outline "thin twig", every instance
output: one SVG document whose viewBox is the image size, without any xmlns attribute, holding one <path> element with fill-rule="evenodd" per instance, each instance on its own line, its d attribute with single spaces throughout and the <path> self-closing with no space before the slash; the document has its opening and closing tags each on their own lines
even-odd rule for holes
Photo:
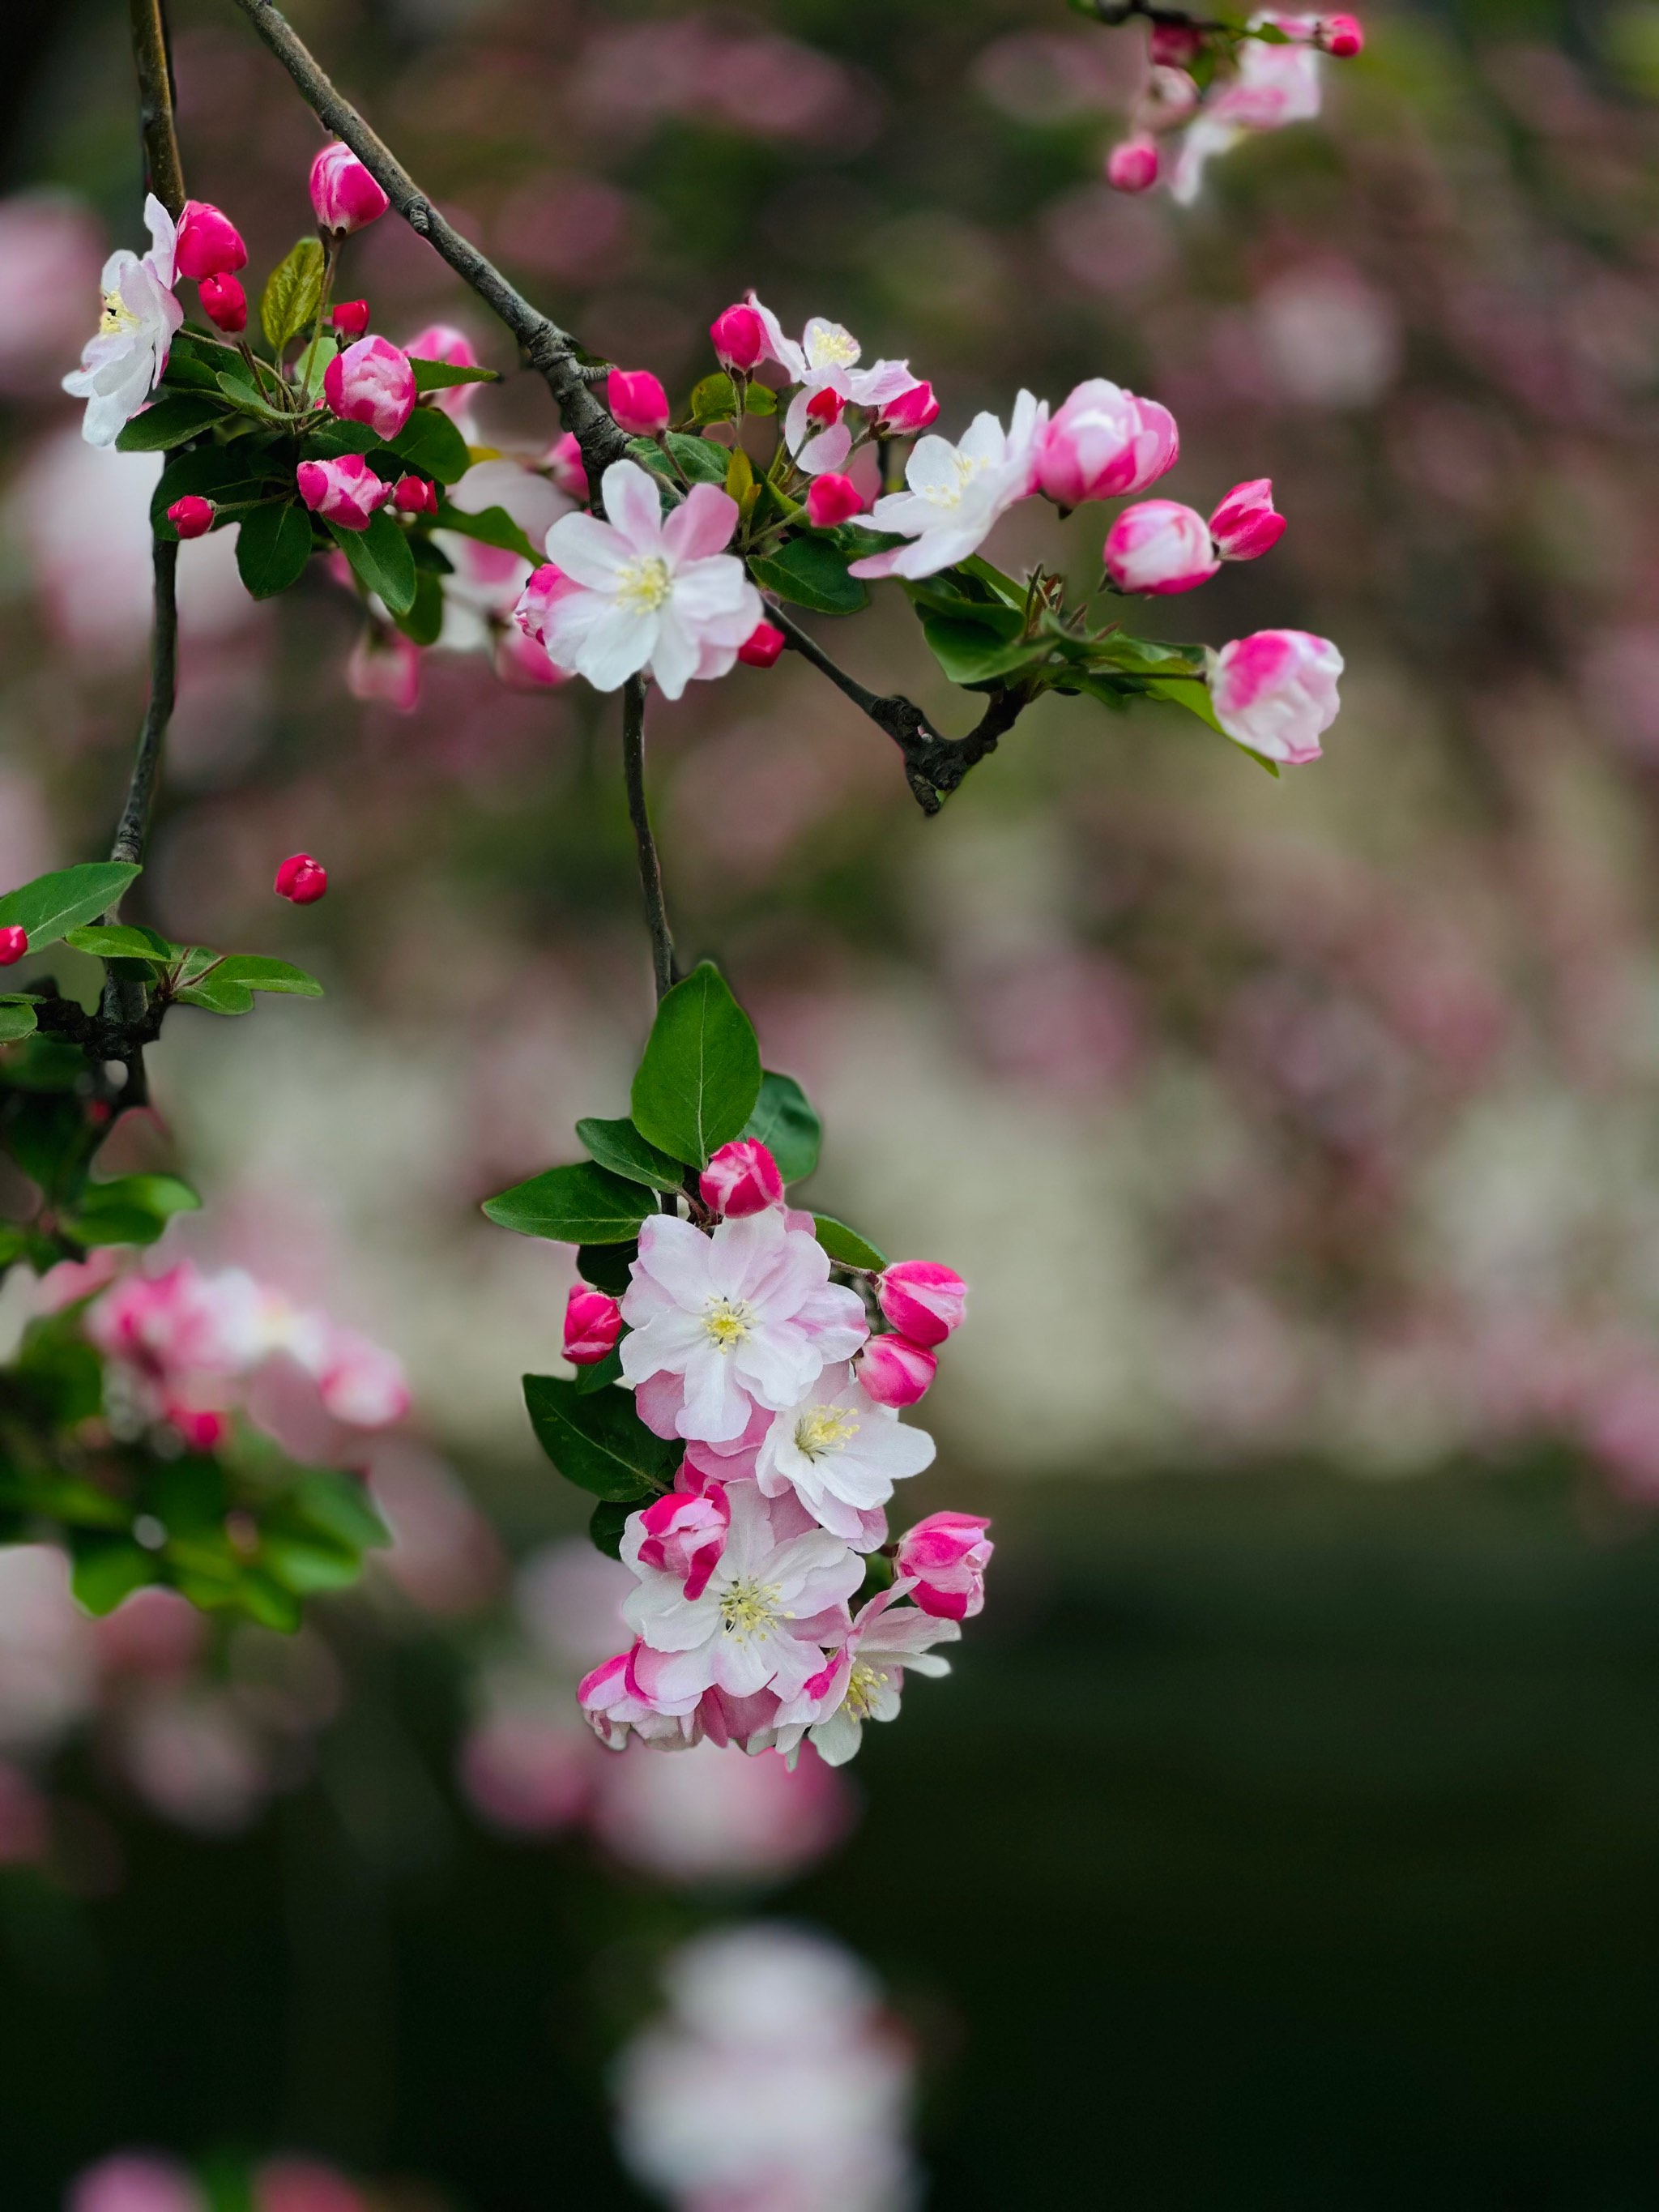
<svg viewBox="0 0 1659 2212">
<path fill-rule="evenodd" d="M 623 741 L 624 773 L 629 817 L 635 839 L 647 921 L 652 940 L 653 975 L 657 998 L 659 1001 L 676 981 L 674 954 L 662 883 L 660 864 L 648 815 L 644 781 L 644 727 L 646 687 L 642 676 L 634 676 L 623 686 Z"/>
<path fill-rule="evenodd" d="M 152 191 L 176 222 L 186 201 L 174 119 L 170 54 L 163 0 L 131 0 L 131 39 L 139 88 L 139 116 L 148 190 Z"/>
<path fill-rule="evenodd" d="M 112 860 L 142 864 L 167 730 L 175 702 L 177 678 L 177 620 L 176 574 L 179 550 L 177 541 L 156 538 L 154 543 L 155 613 L 152 641 L 149 696 L 137 744 L 126 798 L 111 852 Z"/>
</svg>

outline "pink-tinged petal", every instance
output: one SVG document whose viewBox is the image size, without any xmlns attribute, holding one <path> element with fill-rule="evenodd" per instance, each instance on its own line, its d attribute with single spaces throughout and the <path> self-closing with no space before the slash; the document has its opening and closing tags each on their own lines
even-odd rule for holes
<svg viewBox="0 0 1659 2212">
<path fill-rule="evenodd" d="M 700 644 L 694 632 L 685 627 L 672 602 L 662 608 L 657 617 L 657 637 L 651 653 L 651 672 L 664 696 L 670 701 L 678 700 L 697 672 L 702 656 Z"/>
<path fill-rule="evenodd" d="M 844 421 L 825 429 L 809 441 L 796 455 L 798 465 L 807 474 L 837 471 L 842 469 L 851 452 L 853 433 Z"/>
<path fill-rule="evenodd" d="M 801 345 L 784 335 L 776 315 L 761 302 L 751 289 L 746 301 L 760 319 L 765 336 L 767 356 L 786 369 L 793 383 L 801 381 L 806 374 L 805 358 Z"/>
<path fill-rule="evenodd" d="M 678 1422 L 682 1436 L 720 1441 L 740 1437 L 747 1425 L 752 1405 L 733 1370 L 735 1357 L 723 1354 L 710 1343 L 706 1352 L 692 1356 L 684 1371 L 685 1400 Z"/>
<path fill-rule="evenodd" d="M 662 551 L 663 526 L 660 495 L 657 480 L 636 462 L 621 459 L 607 467 L 602 479 L 602 499 L 606 517 L 635 554 L 655 554 Z M 561 556 L 550 550 L 550 556 L 567 567 Z"/>
<path fill-rule="evenodd" d="M 710 1240 L 689 1223 L 665 1213 L 648 1216 L 641 1226 L 639 1239 L 640 1268 L 684 1305 L 699 1305 L 715 1288 L 711 1259 L 715 1248 Z M 623 1306 L 624 1318 L 632 1319 L 626 1296 Z"/>
<path fill-rule="evenodd" d="M 594 617 L 576 659 L 577 669 L 597 690 L 616 690 L 629 678 L 647 666 L 654 649 L 660 626 L 657 613 L 636 611 L 612 602 Z"/>
<path fill-rule="evenodd" d="M 546 532 L 547 556 L 571 580 L 587 589 L 603 591 L 612 588 L 619 571 L 635 556 L 630 544 L 609 522 L 590 514 L 574 513 L 561 517 Z"/>
<path fill-rule="evenodd" d="M 678 567 L 724 552 L 741 520 L 738 505 L 728 495 L 712 483 L 698 483 L 691 488 L 685 499 L 666 519 L 662 526 L 663 549 Z"/>
<path fill-rule="evenodd" d="M 740 561 L 734 556 L 719 554 L 686 564 L 675 576 L 672 599 L 677 614 L 702 630 L 712 624 L 734 623 L 749 614 L 755 598 Z M 742 642 L 749 633 L 745 630 L 736 635 L 736 642 Z"/>
</svg>

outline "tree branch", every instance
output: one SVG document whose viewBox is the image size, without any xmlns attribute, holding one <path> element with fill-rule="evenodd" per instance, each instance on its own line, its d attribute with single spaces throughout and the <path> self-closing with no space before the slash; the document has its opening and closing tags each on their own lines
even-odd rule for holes
<svg viewBox="0 0 1659 2212">
<path fill-rule="evenodd" d="M 176 575 L 179 549 L 177 542 L 157 538 L 153 545 L 155 599 L 149 693 L 125 799 L 110 856 L 117 862 L 143 863 L 149 820 L 168 726 L 175 702 L 177 678 L 177 621 Z"/>
<path fill-rule="evenodd" d="M 131 39 L 139 88 L 139 118 L 144 158 L 146 184 L 177 222 L 185 201 L 181 161 L 173 119 L 173 99 L 169 45 L 163 0 L 131 0 Z"/>
<path fill-rule="evenodd" d="M 647 921 L 652 940 L 653 975 L 657 998 L 660 1001 L 676 981 L 674 954 L 663 888 L 659 860 L 648 815 L 644 782 L 644 728 L 646 684 L 642 677 L 635 675 L 624 684 L 623 738 L 624 773 L 629 816 L 636 843 Z"/>
</svg>

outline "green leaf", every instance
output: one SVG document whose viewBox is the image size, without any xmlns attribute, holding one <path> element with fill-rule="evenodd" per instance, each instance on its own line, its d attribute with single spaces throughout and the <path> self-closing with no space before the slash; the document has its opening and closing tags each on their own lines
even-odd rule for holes
<svg viewBox="0 0 1659 2212">
<path fill-rule="evenodd" d="M 1144 696 L 1177 704 L 1196 716 L 1219 734 L 1225 735 L 1215 716 L 1207 684 L 1200 678 L 1153 678 L 1144 684 Z"/>
<path fill-rule="evenodd" d="M 286 410 L 272 405 L 246 377 L 231 371 L 221 371 L 216 379 L 219 389 L 238 411 L 267 423 L 288 428 L 292 427 L 295 417 Z"/>
<path fill-rule="evenodd" d="M 879 1270 L 888 1265 L 884 1255 L 845 1224 L 829 1215 L 814 1215 L 814 1230 L 817 1241 L 833 1260 L 854 1267 Z"/>
<path fill-rule="evenodd" d="M 1039 665 L 1048 658 L 1052 648 L 1048 640 L 1019 638 L 1006 644 L 984 628 L 927 612 L 921 618 L 924 638 L 946 678 L 956 684 L 969 685 L 984 683 Z"/>
<path fill-rule="evenodd" d="M 636 1239 L 626 1243 L 583 1245 L 577 1249 L 576 1262 L 578 1273 L 583 1280 L 619 1299 L 629 1289 L 631 1280 L 631 1268 L 639 1251 Z"/>
<path fill-rule="evenodd" d="M 12 1043 L 29 1036 L 37 1029 L 37 1015 L 33 1003 L 21 998 L 0 1001 L 0 1043 Z"/>
<path fill-rule="evenodd" d="M 736 392 L 732 378 L 723 371 L 704 377 L 694 388 L 690 396 L 690 410 L 693 418 L 700 423 L 731 420 L 736 412 Z"/>
<path fill-rule="evenodd" d="M 346 530 L 332 521 L 326 526 L 360 580 L 369 592 L 378 594 L 393 617 L 410 613 L 414 605 L 416 578 L 414 561 L 405 536 L 383 507 L 373 515 L 366 531 Z"/>
<path fill-rule="evenodd" d="M 441 632 L 444 611 L 444 592 L 441 574 L 417 561 L 414 604 L 408 613 L 394 617 L 398 628 L 416 645 L 424 647 L 433 646 Z M 413 556 L 416 547 L 426 542 L 411 538 L 408 541 Z"/>
<path fill-rule="evenodd" d="M 632 1121 L 641 1133 L 658 1149 L 698 1169 L 705 1167 L 713 1151 L 741 1133 L 757 1102 L 761 1074 L 758 1047 L 752 1026 L 714 963 L 706 961 L 663 998 L 631 1091 Z"/>
<path fill-rule="evenodd" d="M 88 1246 L 125 1244 L 147 1245 L 156 1241 L 174 1213 L 200 1208 L 199 1196 L 180 1179 L 167 1175 L 137 1173 L 87 1186 L 73 1209 L 61 1217 L 65 1234 Z"/>
<path fill-rule="evenodd" d="M 390 441 L 392 451 L 405 460 L 415 471 L 446 484 L 453 483 L 472 465 L 465 439 L 453 420 L 439 409 L 416 407 L 397 437 Z"/>
<path fill-rule="evenodd" d="M 477 366 L 463 367 L 410 356 L 410 365 L 414 373 L 417 394 L 474 383 L 500 380 L 498 372 Z"/>
<path fill-rule="evenodd" d="M 583 1396 L 571 1382 L 529 1375 L 524 1378 L 525 1398 L 537 1439 L 563 1477 L 602 1499 L 622 1503 L 648 1498 L 670 1489 L 685 1449 L 682 1440 L 659 1438 L 639 1418 L 631 1394 L 617 1390 Z"/>
<path fill-rule="evenodd" d="M 106 910 L 140 872 L 137 865 L 102 861 L 82 864 L 39 878 L 0 897 L 0 927 L 21 927 L 27 933 L 31 951 L 65 937 L 69 932 L 89 922 Z"/>
<path fill-rule="evenodd" d="M 615 1244 L 636 1239 L 642 1219 L 657 1210 L 654 1199 L 640 1185 L 586 1162 L 546 1171 L 486 1201 L 482 1211 L 498 1225 L 524 1234 L 579 1244 Z"/>
<path fill-rule="evenodd" d="M 314 404 L 322 392 L 327 368 L 340 350 L 334 333 L 325 329 L 303 348 L 292 367 L 291 381 L 297 386 L 307 402 Z"/>
<path fill-rule="evenodd" d="M 167 464 L 150 503 L 150 522 L 153 533 L 166 539 L 177 539 L 177 529 L 167 518 L 167 508 L 185 495 L 204 496 L 220 505 L 243 505 L 263 498 L 278 484 L 291 495 L 295 478 L 290 461 L 276 452 L 275 443 L 255 435 L 229 447 L 215 444 L 174 455 Z M 238 520 L 239 515 L 227 514 L 215 526 Z"/>
<path fill-rule="evenodd" d="M 267 341 L 278 357 L 289 343 L 313 320 L 319 307 L 324 267 L 324 250 L 318 238 L 309 237 L 299 240 L 269 276 L 261 300 L 260 319 Z"/>
<path fill-rule="evenodd" d="M 271 597 L 292 586 L 301 576 L 313 548 L 312 517 L 303 505 L 294 501 L 256 507 L 242 517 L 236 543 L 237 566 L 243 584 L 255 599 Z"/>
<path fill-rule="evenodd" d="M 318 1538 L 295 1534 L 279 1528 L 262 1528 L 258 1557 L 263 1566 L 283 1585 L 301 1598 L 348 1588 L 361 1577 L 362 1568 L 361 1553 Z"/>
<path fill-rule="evenodd" d="M 185 330 L 175 334 L 169 347 L 167 368 L 162 379 L 163 388 L 169 391 L 185 390 L 216 392 L 217 371 L 229 362 L 238 359 L 233 349 L 196 331 Z"/>
<path fill-rule="evenodd" d="M 311 1525 L 357 1551 L 384 1547 L 392 1542 L 391 1534 L 360 1479 L 330 1470 L 307 1472 L 293 1486 L 292 1507 Z"/>
<path fill-rule="evenodd" d="M 586 1118 L 576 1122 L 576 1136 L 600 1165 L 625 1178 L 667 1192 L 678 1192 L 684 1186 L 684 1167 L 644 1139 L 629 1119 L 604 1120 Z"/>
<path fill-rule="evenodd" d="M 971 625 L 1000 642 L 1009 642 L 1022 637 L 1025 623 L 1024 605 L 1012 609 L 981 584 L 957 570 L 903 584 L 905 591 L 918 608 L 961 624 Z"/>
<path fill-rule="evenodd" d="M 520 526 L 500 506 L 492 506 L 474 513 L 459 509 L 447 500 L 441 500 L 434 526 L 457 532 L 483 544 L 514 552 L 538 566 L 544 557 L 532 544 Z"/>
<path fill-rule="evenodd" d="M 973 555 L 958 564 L 949 574 L 973 578 L 1006 606 L 1023 612 L 1028 598 L 1027 586 L 1020 580 L 1010 577 L 980 556 Z"/>
<path fill-rule="evenodd" d="M 149 452 L 171 448 L 205 429 L 226 412 L 216 393 L 193 391 L 167 394 L 126 423 L 115 441 L 117 450 L 124 452 Z"/>
<path fill-rule="evenodd" d="M 198 964 L 206 948 L 191 948 L 183 965 L 185 981 L 176 994 L 179 1002 L 223 1015 L 242 1015 L 252 1011 L 254 991 L 319 998 L 322 986 L 304 970 L 284 962 L 252 955 L 207 956 L 206 965 Z"/>
<path fill-rule="evenodd" d="M 696 435 L 672 432 L 666 434 L 666 446 L 687 478 L 693 483 L 702 482 L 724 486 L 730 457 L 729 449 L 720 444 Z"/>
<path fill-rule="evenodd" d="M 599 1550 L 608 1557 L 620 1560 L 621 1543 L 632 1508 L 626 1504 L 601 1501 L 595 1508 L 589 1522 L 590 1538 Z"/>
<path fill-rule="evenodd" d="M 863 581 L 848 574 L 847 556 L 824 538 L 801 536 L 788 540 L 776 554 L 750 556 L 749 564 L 753 580 L 785 600 L 826 614 L 845 614 L 857 611 L 868 604 L 868 594 Z"/>
<path fill-rule="evenodd" d="M 155 965 L 168 965 L 177 955 L 179 949 L 153 930 L 133 925 L 106 926 L 95 924 L 67 932 L 63 941 L 73 949 L 102 958 L 140 960 Z"/>
<path fill-rule="evenodd" d="M 312 417 L 303 436 L 308 457 L 338 458 L 352 453 L 364 458 L 392 460 L 391 448 L 368 425 L 344 421 L 320 413 Z"/>
<path fill-rule="evenodd" d="M 599 1389 L 613 1387 L 620 1381 L 622 1372 L 619 1346 L 614 1348 L 599 1362 L 578 1367 L 574 1379 L 576 1390 L 580 1395 L 588 1395 Z"/>
<path fill-rule="evenodd" d="M 767 1145 L 786 1183 L 809 1177 L 817 1165 L 822 1132 L 820 1120 L 795 1079 L 767 1071 L 762 1076 L 759 1098 L 741 1134 Z"/>
<path fill-rule="evenodd" d="M 751 381 L 745 391 L 744 413 L 752 417 L 769 417 L 776 415 L 778 404 L 778 396 L 769 386 Z"/>
<path fill-rule="evenodd" d="M 74 1595 L 86 1611 L 98 1618 L 110 1613 L 135 1590 L 159 1579 L 157 1558 L 131 1539 L 76 1534 L 74 1539 L 71 1585 Z"/>
</svg>

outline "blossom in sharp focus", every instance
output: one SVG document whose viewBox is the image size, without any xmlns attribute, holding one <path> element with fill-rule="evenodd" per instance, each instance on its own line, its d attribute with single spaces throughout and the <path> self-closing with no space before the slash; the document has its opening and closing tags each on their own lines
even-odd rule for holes
<svg viewBox="0 0 1659 2212">
<path fill-rule="evenodd" d="M 908 1593 L 908 1581 L 902 1578 L 862 1607 L 842 1646 L 793 1698 L 786 1698 L 777 1715 L 777 1746 L 786 1755 L 807 1735 L 820 1756 L 831 1766 L 841 1765 L 857 1754 L 865 1721 L 889 1722 L 898 1717 L 906 1668 L 934 1678 L 949 1674 L 949 1662 L 930 1652 L 932 1644 L 958 1640 L 961 1632 L 957 1620 L 939 1619 L 898 1601 Z"/>
<path fill-rule="evenodd" d="M 781 1534 L 798 1524 L 787 1516 L 775 1526 L 770 1504 L 753 1484 L 730 1485 L 726 1495 L 731 1518 L 725 1541 L 697 1596 L 690 1596 L 690 1580 L 668 1568 L 653 1568 L 644 1556 L 649 1539 L 642 1512 L 629 1516 L 621 1555 L 640 1580 L 623 1604 L 623 1616 L 644 1645 L 632 1656 L 633 1678 L 659 1710 L 694 1706 L 704 1692 L 715 1687 L 740 1698 L 767 1690 L 791 1698 L 824 1671 L 823 1640 L 838 1641 L 847 1620 L 846 1607 L 865 1577 L 865 1559 L 823 1528 Z"/>
<path fill-rule="evenodd" d="M 109 447 L 161 380 L 173 337 L 182 325 L 185 310 L 173 295 L 177 233 L 172 220 L 153 193 L 145 199 L 145 219 L 153 244 L 143 258 L 120 248 L 106 261 L 100 279 L 102 309 L 98 331 L 82 349 L 81 368 L 63 379 L 63 389 L 87 402 L 82 434 L 91 446 Z"/>
<path fill-rule="evenodd" d="M 578 1705 L 595 1735 L 609 1750 L 625 1750 L 630 1734 L 637 1733 L 645 1742 L 683 1746 L 700 1740 L 694 1699 L 683 1710 L 672 1712 L 660 1708 L 636 1680 L 635 1662 L 646 1647 L 638 1641 L 630 1650 L 605 1660 L 581 1679 L 577 1690 Z"/>
<path fill-rule="evenodd" d="M 890 1264 L 878 1279 L 877 1299 L 884 1317 L 910 1341 L 929 1348 L 941 1344 L 965 1319 L 969 1285 L 956 1271 L 938 1261 L 907 1261 Z"/>
<path fill-rule="evenodd" d="M 322 391 L 328 407 L 337 417 L 365 424 L 384 440 L 394 440 L 407 424 L 417 398 L 414 374 L 408 356 L 386 339 L 371 334 L 358 340 L 328 362 Z"/>
<path fill-rule="evenodd" d="M 639 1565 L 681 1581 L 687 1599 L 696 1600 L 703 1593 L 724 1550 L 731 1524 L 731 1507 L 723 1481 L 683 1466 L 675 1490 L 656 1499 L 640 1511 L 641 1534 L 636 1556 Z"/>
<path fill-rule="evenodd" d="M 1297 630 L 1268 630 L 1231 642 L 1210 657 L 1209 685 L 1217 720 L 1229 738 L 1272 760 L 1297 765 L 1321 757 L 1320 738 L 1335 720 L 1340 706 L 1338 682 L 1345 666 L 1342 654 L 1332 641 Z"/>
<path fill-rule="evenodd" d="M 784 440 L 799 466 L 808 473 L 841 470 L 851 451 L 852 432 L 840 418 L 841 408 L 850 403 L 878 411 L 920 384 L 905 362 L 879 360 L 867 368 L 858 368 L 862 349 L 855 337 L 843 326 L 817 316 L 809 319 L 799 342 L 786 337 L 776 316 L 750 292 L 748 304 L 759 319 L 764 333 L 767 356 L 781 365 L 797 390 L 785 415 Z M 821 404 L 815 414 L 814 403 L 827 400 L 840 405 Z"/>
<path fill-rule="evenodd" d="M 975 553 L 1000 515 L 1035 489 L 1037 449 L 1048 423 L 1048 406 L 1022 390 L 1006 433 L 997 417 L 988 412 L 976 416 L 959 446 L 935 434 L 921 437 L 910 452 L 906 470 L 907 490 L 878 498 L 869 517 L 872 528 L 904 536 L 913 543 L 874 554 L 851 564 L 849 573 L 863 578 L 929 576 Z"/>
<path fill-rule="evenodd" d="M 939 1364 L 935 1353 L 896 1333 L 872 1335 L 859 1356 L 856 1369 L 857 1378 L 871 1398 L 884 1407 L 899 1407 L 918 1402 L 931 1387 Z"/>
<path fill-rule="evenodd" d="M 1286 520 L 1273 507 L 1271 479 L 1264 478 L 1245 482 L 1235 486 L 1211 514 L 1208 526 L 1218 553 L 1224 560 L 1246 560 L 1259 557 L 1274 547 L 1286 527 Z"/>
<path fill-rule="evenodd" d="M 307 459 L 298 463 L 295 483 L 305 506 L 344 530 L 366 530 L 375 511 L 392 499 L 394 485 L 379 477 L 362 455 L 349 453 L 325 460 Z"/>
<path fill-rule="evenodd" d="M 932 1514 L 909 1529 L 900 1540 L 895 1561 L 897 1575 L 913 1581 L 912 1596 L 918 1607 L 931 1615 L 958 1620 L 979 1614 L 984 1604 L 984 1573 L 995 1548 L 986 1535 L 990 1522 L 983 1517 L 948 1510 Z"/>
<path fill-rule="evenodd" d="M 234 272 L 246 265 L 248 258 L 246 246 L 235 227 L 219 208 L 210 204 L 189 199 L 181 211 L 175 240 L 175 276 L 199 282 Z"/>
<path fill-rule="evenodd" d="M 315 155 L 309 175 L 309 191 L 319 228 L 340 237 L 360 228 L 384 216 L 390 204 L 387 196 L 358 157 L 341 142 L 332 141 Z"/>
<path fill-rule="evenodd" d="M 1098 377 L 1077 386 L 1046 426 L 1036 453 L 1036 484 L 1041 492 L 1063 508 L 1146 490 L 1180 458 L 1179 432 L 1173 415 L 1158 403 L 1141 398 Z"/>
<path fill-rule="evenodd" d="M 776 1498 L 791 1490 L 818 1524 L 851 1544 L 865 1540 L 866 1516 L 891 1498 L 895 1482 L 921 1472 L 933 1462 L 937 1447 L 930 1433 L 900 1423 L 896 1407 L 877 1402 L 845 1362 L 826 1368 L 797 1403 L 776 1415 L 756 1456 L 756 1478 L 763 1495 Z"/>
<path fill-rule="evenodd" d="M 631 1333 L 621 1346 L 623 1380 L 635 1387 L 641 1415 L 656 1432 L 719 1443 L 741 1437 L 757 1407 L 775 1413 L 797 1404 L 828 1364 L 850 1358 L 868 1334 L 863 1306 L 855 1291 L 830 1284 L 829 1256 L 811 1233 L 792 1227 L 780 1209 L 720 1222 L 711 1237 L 672 1217 L 654 1214 L 645 1220 L 622 1310 Z"/>
<path fill-rule="evenodd" d="M 704 1204 L 718 1214 L 735 1218 L 755 1213 L 782 1200 L 784 1183 L 770 1148 L 757 1139 L 738 1139 L 724 1145 L 714 1153 L 699 1179 L 699 1194 Z"/>
<path fill-rule="evenodd" d="M 738 560 L 725 551 L 740 518 L 737 503 L 713 485 L 698 483 L 665 520 L 656 481 L 638 464 L 623 459 L 605 470 L 601 489 L 607 520 L 582 513 L 563 516 L 546 533 L 548 557 L 571 586 L 541 611 L 536 635 L 556 665 L 582 675 L 599 690 L 616 690 L 630 677 L 646 669 L 670 700 L 680 697 L 689 680 L 724 676 L 763 617 L 763 603 Z"/>
<path fill-rule="evenodd" d="M 1157 500 L 1140 502 L 1123 511 L 1114 522 L 1104 543 L 1103 557 L 1107 572 L 1120 592 L 1167 596 L 1201 586 L 1215 574 L 1220 563 L 1206 522 L 1196 511 L 1177 501 Z"/>
</svg>

